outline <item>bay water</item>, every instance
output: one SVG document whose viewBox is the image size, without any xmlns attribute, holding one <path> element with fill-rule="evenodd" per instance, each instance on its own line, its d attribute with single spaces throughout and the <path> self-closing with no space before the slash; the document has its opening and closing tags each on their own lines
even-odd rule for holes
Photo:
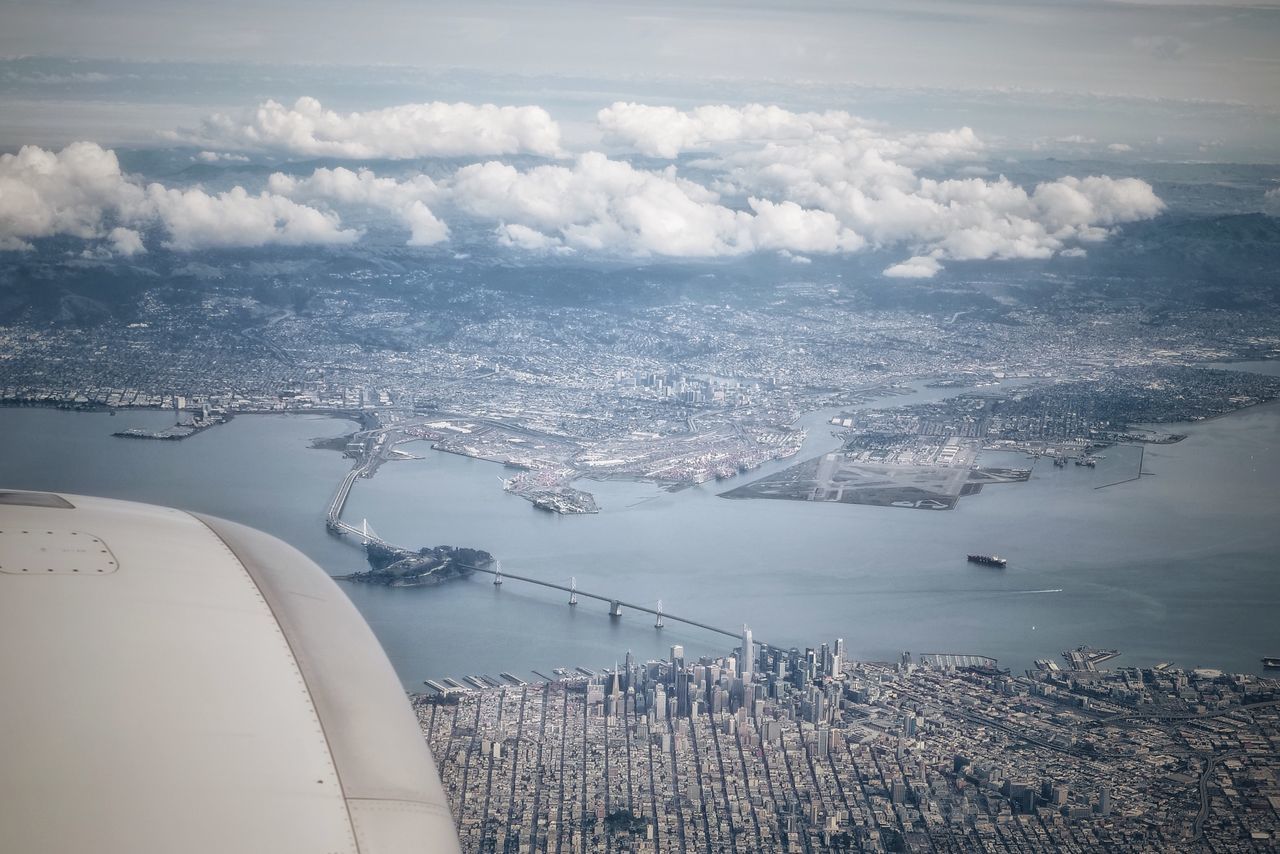
<svg viewBox="0 0 1280 854">
<path fill-rule="evenodd" d="M 447 544 L 487 549 L 502 561 L 503 569 L 651 606 L 736 631 L 749 622 L 758 641 L 803 648 L 843 637 L 853 658 L 892 659 L 903 651 L 984 654 L 1017 671 L 1081 644 L 1122 650 L 1117 665 L 1164 662 L 1260 673 L 1259 657 L 1280 652 L 1280 402 L 1193 424 L 1161 426 L 1188 435 L 1184 442 L 1142 448 L 1142 478 L 1107 486 L 1138 471 L 1137 447 L 1106 448 L 1099 468 L 1061 467 L 1015 454 L 983 453 L 981 464 L 1034 467 L 1028 483 L 988 486 L 947 512 L 769 500 L 726 500 L 717 493 L 838 445 L 825 410 L 804 417 L 810 434 L 801 455 L 729 480 L 671 492 L 638 481 L 583 482 L 602 507 L 598 515 L 557 517 L 501 490 L 501 465 L 434 451 L 424 442 L 401 446 L 422 459 L 390 462 L 354 488 L 344 518 L 368 521 L 386 540 L 409 547 Z M 173 420 L 168 412 L 82 413 L 33 408 L 0 408 L 0 486 L 109 496 L 182 507 L 255 525 L 295 545 L 333 575 L 365 568 L 361 549 L 324 531 L 324 508 L 350 463 L 337 452 L 311 449 L 310 439 L 350 433 L 353 422 L 316 415 L 244 416 L 180 442 L 125 440 L 109 435 L 125 427 L 161 428 Z M 611 620 L 603 603 L 587 599 L 571 609 L 563 593 L 513 581 L 496 588 L 486 574 L 431 587 L 402 589 L 342 584 L 379 637 L 407 687 L 418 688 L 424 679 L 506 671 L 528 678 L 532 669 L 610 666 L 630 648 L 638 658 L 664 656 L 672 643 L 685 645 L 687 656 L 725 652 L 733 639 L 673 622 L 655 630 L 652 616 L 632 611 Z M 967 552 L 998 553 L 1010 561 L 1005 571 L 969 564 Z M 889 403 L 936 399 L 956 390 L 923 389 Z"/>
</svg>

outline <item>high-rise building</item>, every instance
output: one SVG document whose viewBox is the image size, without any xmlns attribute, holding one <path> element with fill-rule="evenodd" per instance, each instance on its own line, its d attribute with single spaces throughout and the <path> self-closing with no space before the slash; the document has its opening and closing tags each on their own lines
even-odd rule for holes
<svg viewBox="0 0 1280 854">
<path fill-rule="evenodd" d="M 748 681 L 754 669 L 754 648 L 751 629 L 744 623 L 742 638 L 742 660 L 740 669 L 744 682 Z"/>
</svg>

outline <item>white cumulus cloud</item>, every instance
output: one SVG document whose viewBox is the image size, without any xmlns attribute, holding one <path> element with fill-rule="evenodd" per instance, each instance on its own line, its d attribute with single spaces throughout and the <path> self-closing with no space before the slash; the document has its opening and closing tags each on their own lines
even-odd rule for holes
<svg viewBox="0 0 1280 854">
<path fill-rule="evenodd" d="M 147 199 L 169 234 L 168 247 L 179 250 L 189 250 L 222 247 L 254 247 L 267 245 L 348 244 L 359 238 L 359 232 L 342 228 L 337 216 L 298 203 L 279 195 L 264 192 L 254 195 L 239 186 L 219 194 L 210 194 L 199 188 L 171 189 L 152 183 L 147 189 Z"/>
<path fill-rule="evenodd" d="M 569 251 L 558 238 L 550 236 L 527 226 L 514 223 L 502 223 L 495 231 L 501 245 L 537 252 L 560 249 Z"/>
<path fill-rule="evenodd" d="M 356 204 L 388 211 L 410 229 L 409 245 L 422 246 L 433 245 L 449 238 L 448 226 L 437 217 L 427 204 L 440 197 L 441 191 L 429 176 L 418 175 L 404 181 L 378 176 L 368 168 L 357 171 L 339 167 L 335 169 L 319 168 L 306 178 L 298 178 L 273 172 L 267 185 L 272 192 L 295 199 L 335 201 L 346 204 Z"/>
<path fill-rule="evenodd" d="M 479 220 L 500 245 L 524 251 L 705 258 L 770 251 L 794 258 L 878 249 L 902 254 L 885 276 L 933 277 L 950 261 L 1048 258 L 1058 254 L 1076 255 L 1123 224 L 1157 216 L 1165 207 L 1150 185 L 1136 178 L 1074 175 L 1023 187 L 975 162 L 985 145 L 969 127 L 935 132 L 897 132 L 840 111 L 799 113 L 772 106 L 710 106 L 683 111 L 670 107 L 619 103 L 599 112 L 599 123 L 609 140 L 652 156 L 675 157 L 691 148 L 709 152 L 690 166 L 706 179 L 692 180 L 674 165 L 652 170 L 597 152 L 522 169 L 497 157 L 465 166 L 446 178 L 380 176 L 367 168 L 320 168 L 299 177 L 277 171 L 261 186 L 214 192 L 198 187 L 145 186 L 121 172 L 114 153 L 91 143 L 77 143 L 55 154 L 33 146 L 0 158 L 0 249 L 26 249 L 34 239 L 62 233 L 102 241 L 94 252 L 118 257 L 145 251 L 142 237 L 152 229 L 167 232 L 166 247 L 181 251 L 208 247 L 351 243 L 362 233 L 342 223 L 344 212 L 370 230 L 390 219 L 409 232 L 409 245 L 432 246 L 451 239 L 446 217 Z M 246 120 L 210 119 L 195 134 L 209 137 L 206 162 L 226 162 L 220 151 L 254 147 L 311 155 L 403 157 L 462 152 L 559 153 L 559 129 L 541 109 L 427 103 L 347 115 L 327 111 L 310 98 L 288 108 L 269 101 Z M 356 220 L 351 207 L 367 208 L 390 215 Z M 1277 196 L 1268 193 L 1264 209 L 1277 210 Z"/>
<path fill-rule="evenodd" d="M 928 133 L 892 133 L 845 111 L 793 112 L 774 105 L 749 104 L 743 107 L 705 105 L 684 112 L 669 106 L 617 102 L 597 113 L 597 122 L 607 143 L 634 148 L 643 154 L 672 159 L 684 151 L 713 149 L 719 146 L 767 142 L 790 145 L 817 139 L 848 143 L 916 166 L 972 157 L 981 147 L 981 141 L 970 128 Z"/>
<path fill-rule="evenodd" d="M 356 231 L 342 229 L 338 217 L 269 192 L 253 194 L 240 187 L 212 195 L 199 188 L 172 189 L 156 182 L 146 187 L 122 173 L 115 153 L 92 142 L 76 142 L 56 153 L 28 145 L 15 154 L 0 156 L 0 250 L 28 249 L 32 239 L 61 235 L 90 239 L 106 238 L 112 255 L 129 256 L 145 251 L 140 227 L 157 225 L 169 234 L 168 246 L 181 250 L 213 247 L 347 243 L 359 237 Z"/>
<path fill-rule="evenodd" d="M 795 113 L 773 105 L 750 104 L 740 108 L 723 105 L 705 105 L 686 112 L 669 106 L 655 106 L 625 102 L 618 102 L 597 112 L 597 121 L 608 143 L 634 147 L 644 154 L 673 159 L 683 151 L 705 149 L 718 144 L 746 141 L 807 139 L 823 132 L 844 132 L 863 125 L 863 121 L 843 111 Z"/>
<path fill-rule="evenodd" d="M 455 205 L 472 215 L 501 222 L 500 232 L 508 244 L 531 247 L 553 238 L 561 245 L 577 250 L 651 254 L 678 257 L 711 257 L 741 254 L 762 249 L 785 249 L 808 252 L 829 252 L 859 248 L 861 239 L 826 212 L 807 210 L 794 203 L 751 198 L 749 210 L 736 210 L 721 204 L 718 195 L 700 184 L 679 177 L 673 167 L 655 172 L 637 169 L 630 164 L 593 152 L 580 156 L 573 166 L 545 165 L 522 172 L 509 165 L 494 161 L 465 167 L 455 175 L 451 189 Z"/>
<path fill-rule="evenodd" d="M 778 249 L 792 252 L 825 253 L 856 251 L 865 245 L 864 239 L 841 224 L 835 216 L 827 211 L 806 209 L 791 201 L 773 202 L 766 199 L 751 198 L 749 204 L 755 215 L 751 222 L 754 249 Z"/>
<path fill-rule="evenodd" d="M 249 162 L 249 158 L 245 155 L 226 152 L 218 152 L 205 150 L 199 152 L 194 157 L 195 160 L 205 163 L 218 163 L 222 162 L 241 163 Z"/>
<path fill-rule="evenodd" d="M 1263 212 L 1271 216 L 1280 217 L 1280 187 L 1265 191 L 1263 201 Z"/>
<path fill-rule="evenodd" d="M 316 98 L 302 97 L 290 107 L 269 99 L 241 116 L 211 115 L 197 127 L 170 132 L 166 136 L 176 141 L 214 149 L 277 151 L 304 157 L 326 156 L 348 159 L 373 158 L 399 159 L 440 156 L 531 154 L 553 156 L 560 154 L 560 127 L 542 107 L 438 102 L 408 104 L 361 112 L 341 113 L 326 109 Z"/>
<path fill-rule="evenodd" d="M 107 236 L 111 246 L 112 252 L 116 255 L 126 257 L 146 253 L 141 234 L 136 230 L 123 227 L 114 227 Z"/>
<path fill-rule="evenodd" d="M 730 152 L 700 165 L 723 169 L 722 187 L 747 195 L 794 202 L 806 209 L 828 212 L 843 226 L 881 249 L 903 244 L 938 264 L 946 260 L 1047 258 L 1074 242 L 1104 240 L 1112 226 L 1156 216 L 1164 207 L 1148 183 L 1137 179 L 1102 176 L 1067 177 L 1027 190 L 1004 177 L 937 180 L 921 176 L 914 167 L 898 157 L 907 150 L 938 160 L 967 149 L 967 133 L 956 136 L 920 135 L 909 144 L 860 136 L 838 139 L 827 136 L 786 144 L 775 142 L 753 149 Z M 909 262 L 894 275 L 924 275 L 934 266 Z"/>
<path fill-rule="evenodd" d="M 104 215 L 132 216 L 145 197 L 141 188 L 127 181 L 113 152 L 88 142 L 76 142 L 56 153 L 34 146 L 25 146 L 16 154 L 0 155 L 0 249 L 27 249 L 31 239 L 63 234 L 89 239 L 101 236 Z"/>
<path fill-rule="evenodd" d="M 942 269 L 942 265 L 934 258 L 926 256 L 915 256 L 903 262 L 890 266 L 883 271 L 883 275 L 893 278 L 931 278 Z"/>
<path fill-rule="evenodd" d="M 1103 176 L 1067 177 L 1026 189 L 1001 176 L 941 180 L 920 175 L 920 169 L 939 170 L 980 156 L 985 145 L 970 127 L 934 132 L 897 132 L 840 111 L 797 113 L 774 106 L 706 106 L 684 111 L 671 107 L 619 102 L 599 112 L 597 120 L 607 142 L 668 159 L 692 149 L 711 152 L 693 165 L 712 174 L 708 187 L 678 176 L 673 168 L 651 173 L 595 153 L 582 155 L 573 167 L 554 165 L 523 172 L 495 161 L 460 170 L 452 187 L 454 203 L 470 213 L 530 228 L 540 236 L 577 249 L 615 249 L 679 256 L 716 256 L 764 250 L 816 253 L 852 252 L 868 244 L 881 248 L 908 247 L 913 257 L 890 267 L 892 277 L 934 276 L 947 260 L 1044 259 L 1075 245 L 1105 239 L 1113 226 L 1158 215 L 1164 206 L 1147 183 L 1134 179 Z M 530 235 L 503 235 L 508 245 L 529 245 Z"/>
</svg>

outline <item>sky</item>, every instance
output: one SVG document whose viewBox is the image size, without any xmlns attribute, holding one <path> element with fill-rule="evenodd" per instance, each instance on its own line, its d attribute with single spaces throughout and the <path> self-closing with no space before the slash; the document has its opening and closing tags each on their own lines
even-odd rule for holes
<svg viewBox="0 0 1280 854">
<path fill-rule="evenodd" d="M 1280 10 L 1275 3 L 1098 2 L 1094 0 L 1026 2 L 811 0 L 783 3 L 756 0 L 623 3 L 599 0 L 420 2 L 381 0 L 187 3 L 152 0 L 4 0 L 0 54 L 172 61 L 394 65 L 430 68 L 468 68 L 496 73 L 574 75 L 613 78 L 651 77 L 799 81 L 876 86 L 1048 91 L 1233 102 L 1280 107 Z"/>
<path fill-rule="evenodd" d="M 1106 0 L 1015 2 L 819 0 L 779 3 L 759 0 L 622 3 L 611 0 L 546 0 L 540 3 L 436 0 L 161 2 L 157 0 L 0 0 L 0 110 L 0 147 L 69 141 L 88 131 L 109 133 L 111 143 L 146 141 L 177 118 L 194 119 L 202 106 L 228 109 L 244 103 L 311 95 L 348 110 L 435 99 L 557 105 L 571 135 L 602 106 L 622 98 L 696 107 L 697 103 L 766 101 L 790 107 L 847 109 L 919 128 L 934 123 L 983 123 L 982 130 L 1024 145 L 1042 137 L 1135 136 L 1154 126 L 1167 142 L 1220 159 L 1271 161 L 1280 139 L 1280 4 L 1256 2 L 1110 2 Z M 79 60 L 53 70 L 23 66 L 22 58 Z M 338 70 L 369 84 L 362 93 L 339 79 Z M 462 75 L 471 85 L 449 88 Z"/>
<path fill-rule="evenodd" d="M 1159 216 L 1167 207 L 1149 184 L 1129 174 L 1142 162 L 1203 160 L 1274 163 L 1280 160 L 1280 6 L 1260 3 L 1064 2 L 656 2 L 330 2 L 184 4 L 152 0 L 0 2 L 0 253 L 31 253 L 58 236 L 84 240 L 83 258 L 98 262 L 224 248 L 361 244 L 372 232 L 397 234 L 406 246 L 442 251 L 477 227 L 497 250 L 537 255 L 720 258 L 772 251 L 794 260 L 888 248 L 900 257 L 882 270 L 886 277 L 931 278 L 955 261 L 1082 256 L 1124 224 Z M 1013 182 L 1002 173 L 1021 160 L 1053 157 L 1083 163 L 1079 170 L 1034 184 Z M 168 176 L 121 166 L 122 152 L 155 150 L 206 171 Z"/>
</svg>

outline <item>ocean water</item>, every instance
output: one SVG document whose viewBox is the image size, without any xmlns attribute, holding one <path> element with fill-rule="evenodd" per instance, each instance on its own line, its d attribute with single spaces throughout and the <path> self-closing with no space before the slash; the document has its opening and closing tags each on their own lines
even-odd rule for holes
<svg viewBox="0 0 1280 854">
<path fill-rule="evenodd" d="M 1120 649 L 1118 664 L 1176 663 L 1258 673 L 1260 655 L 1280 655 L 1280 404 L 1270 404 L 1176 429 L 1189 437 L 1178 444 L 1144 448 L 1140 480 L 1105 486 L 1137 471 L 1138 448 L 1108 448 L 1098 469 L 1065 467 L 1012 454 L 984 454 L 983 464 L 1034 466 L 1030 482 L 987 487 L 948 512 L 717 497 L 739 479 L 669 493 L 643 482 L 579 483 L 594 492 L 603 510 L 594 516 L 559 517 L 501 491 L 502 466 L 429 450 L 422 442 L 402 447 L 424 458 L 389 463 L 354 489 L 345 518 L 366 518 L 382 537 L 406 546 L 449 544 L 486 548 L 502 561 L 503 569 L 641 603 L 733 630 L 749 622 L 758 641 L 805 648 L 843 636 L 852 657 L 886 660 L 904 651 L 985 653 L 1017 671 L 1080 644 Z M 104 495 L 174 505 L 253 524 L 296 545 L 334 575 L 363 567 L 360 549 L 324 532 L 323 509 L 348 465 L 339 453 L 310 449 L 310 438 L 348 433 L 353 423 L 317 416 L 243 416 L 183 442 L 122 441 L 109 433 L 127 426 L 160 427 L 170 421 L 168 413 L 103 414 L 0 408 L 0 486 Z M 610 620 L 603 603 L 586 600 L 570 609 L 561 593 L 510 580 L 497 589 L 482 575 L 420 590 L 343 585 L 371 624 L 408 688 L 442 676 L 612 664 L 630 648 L 639 658 L 662 655 L 677 642 L 691 655 L 725 651 L 731 638 L 672 623 L 656 631 L 652 616 L 632 611 Z M 822 411 L 805 418 L 812 431 L 800 459 L 836 445 Z M 968 564 L 965 554 L 996 551 L 1010 560 L 1005 571 Z M 925 389 L 907 402 L 956 392 Z M 786 465 L 777 463 L 742 477 L 753 478 Z"/>
</svg>

